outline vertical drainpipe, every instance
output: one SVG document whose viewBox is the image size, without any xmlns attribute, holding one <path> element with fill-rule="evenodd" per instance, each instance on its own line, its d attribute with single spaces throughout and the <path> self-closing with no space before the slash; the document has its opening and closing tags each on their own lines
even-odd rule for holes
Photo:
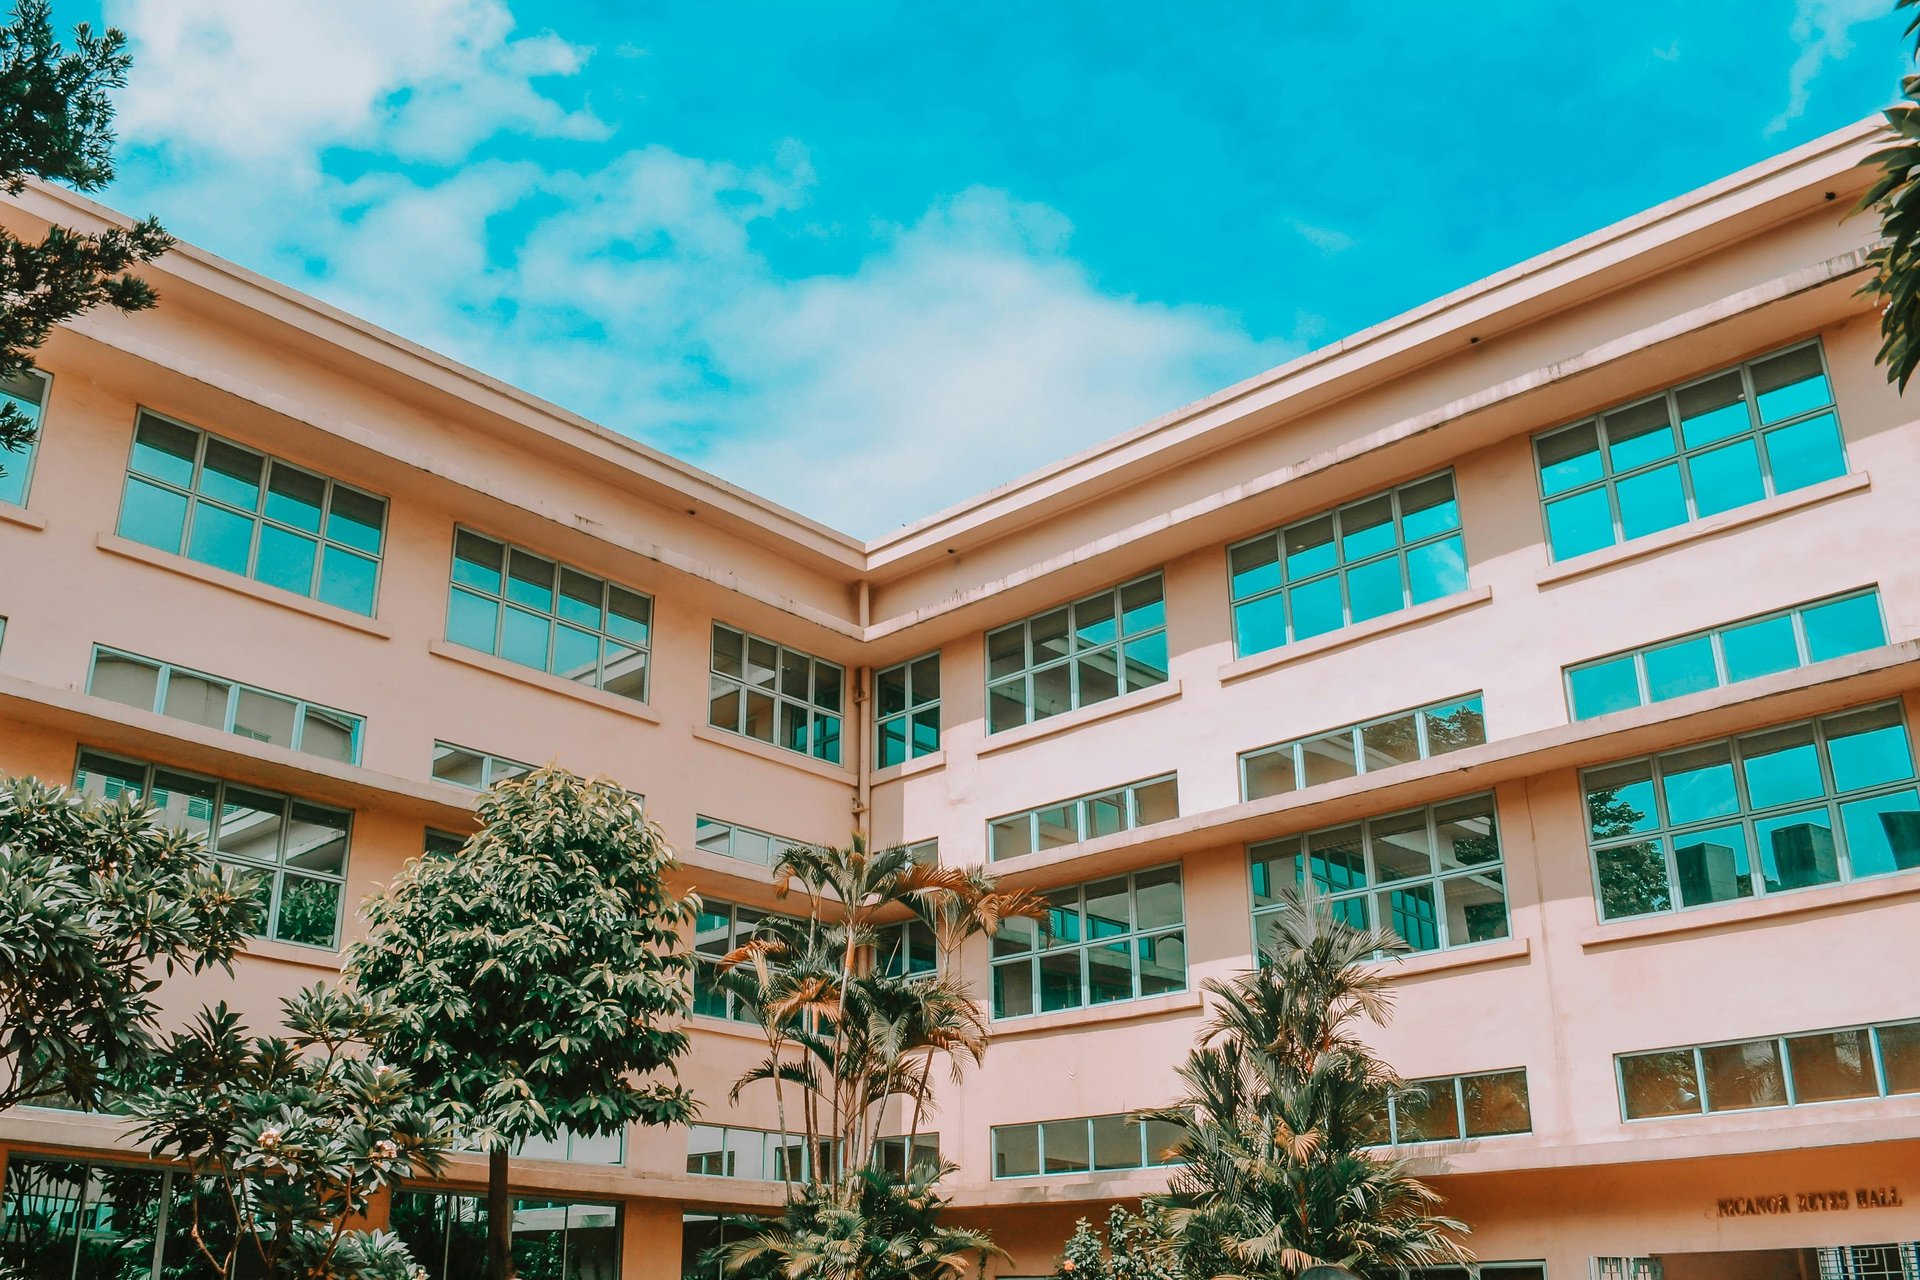
<svg viewBox="0 0 1920 1280">
<path fill-rule="evenodd" d="M 873 749 L 870 709 L 872 670 L 864 661 L 858 668 L 854 707 L 859 720 L 857 731 L 857 791 L 855 805 L 855 830 L 862 837 L 870 840 L 872 832 L 870 808 Z M 863 578 L 858 584 L 857 599 L 857 619 L 864 643 L 865 632 L 870 623 L 870 590 L 868 581 Z"/>
</svg>

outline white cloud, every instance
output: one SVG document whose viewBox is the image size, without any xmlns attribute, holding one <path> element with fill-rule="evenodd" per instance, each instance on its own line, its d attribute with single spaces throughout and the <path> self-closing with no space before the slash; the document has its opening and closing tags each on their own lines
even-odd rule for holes
<svg viewBox="0 0 1920 1280">
<path fill-rule="evenodd" d="M 1104 291 L 1070 252 L 1071 224 L 1060 212 L 990 189 L 968 189 L 906 226 L 879 228 L 863 260 L 845 273 L 785 278 L 756 251 L 756 235 L 802 218 L 817 176 L 798 142 L 756 166 L 693 158 L 656 145 L 609 151 L 599 167 L 563 170 L 533 158 L 458 164 L 476 142 L 513 135 L 580 136 L 601 126 L 542 93 L 539 82 L 577 74 L 587 53 L 551 35 L 518 36 L 500 0 L 410 0 L 376 23 L 365 0 L 259 5 L 248 0 L 151 0 L 116 16 L 136 39 L 136 79 L 121 120 L 164 164 L 126 167 L 138 206 L 157 208 L 181 234 L 851 532 L 869 534 L 915 519 L 1273 363 L 1290 351 L 1249 337 L 1230 316 L 1201 307 L 1163 305 Z M 422 162 L 343 179 L 325 165 L 334 146 Z M 1300 228 L 1329 252 L 1342 246 L 1340 233 Z"/>
<path fill-rule="evenodd" d="M 1799 0 L 1789 34 L 1800 50 L 1788 73 L 1788 103 L 1766 128 L 1768 136 L 1779 132 L 1805 112 L 1809 101 L 1812 85 L 1829 61 L 1846 58 L 1853 50 L 1851 35 L 1853 27 L 1886 16 L 1891 7 L 1890 0 Z"/>
<path fill-rule="evenodd" d="M 1287 222 L 1290 228 L 1323 254 L 1334 254 L 1353 248 L 1356 242 L 1352 236 L 1337 229 L 1315 225 L 1293 217 Z"/>
</svg>

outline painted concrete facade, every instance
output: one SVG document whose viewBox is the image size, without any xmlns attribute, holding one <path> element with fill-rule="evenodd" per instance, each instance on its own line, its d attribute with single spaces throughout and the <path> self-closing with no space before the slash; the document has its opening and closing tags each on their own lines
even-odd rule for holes
<svg viewBox="0 0 1920 1280">
<path fill-rule="evenodd" d="M 1623 1120 L 1617 1055 L 1920 1019 L 1920 871 L 1609 921 L 1599 909 L 1579 770 L 1875 703 L 1920 715 L 1920 450 L 1912 413 L 1875 365 L 1876 318 L 1858 298 L 1871 221 L 1844 217 L 1866 183 L 1867 125 L 1824 139 L 1454 294 L 869 545 L 843 536 L 188 247 L 158 265 L 162 308 L 144 316 L 94 315 L 55 336 L 40 362 L 51 378 L 25 503 L 0 507 L 0 771 L 67 780 L 87 747 L 351 809 L 348 906 L 420 852 L 425 830 L 467 830 L 474 794 L 432 777 L 436 741 L 607 775 L 642 794 L 705 896 L 773 907 L 765 868 L 693 848 L 697 814 L 811 842 L 936 840 L 945 863 L 985 861 L 988 820 L 1161 774 L 1178 777 L 1178 818 L 999 862 L 1006 879 L 1043 892 L 1177 862 L 1183 871 L 1184 991 L 999 1021 L 985 1067 L 941 1099 L 938 1126 L 957 1202 L 1014 1253 L 1004 1275 L 1046 1273 L 1076 1218 L 1164 1184 L 1164 1170 L 994 1178 L 994 1127 L 1125 1112 L 1171 1099 L 1175 1067 L 1204 1019 L 1199 983 L 1247 968 L 1254 950 L 1247 845 L 1486 792 L 1496 800 L 1507 935 L 1400 961 L 1398 1015 L 1378 1043 L 1409 1079 L 1525 1069 L 1530 1131 L 1404 1148 L 1467 1221 L 1482 1260 L 1543 1260 L 1554 1277 L 1584 1276 L 1596 1257 L 1667 1257 L 1670 1274 L 1759 1274 L 1707 1255 L 1920 1239 L 1920 1093 L 1660 1119 Z M 1550 554 L 1533 435 L 1812 338 L 1821 344 L 1844 441 L 1843 474 L 1569 559 Z M 377 608 L 363 617 L 117 535 L 133 432 L 141 408 L 196 426 L 387 499 Z M 1447 468 L 1457 492 L 1468 582 L 1440 598 L 1247 657 L 1235 656 L 1227 546 Z M 642 704 L 448 642 L 449 561 L 456 525 L 532 550 L 652 597 L 651 692 Z M 717 621 L 842 665 L 863 698 L 877 670 L 936 651 L 941 659 L 940 750 L 881 769 L 866 703 L 849 703 L 839 766 L 708 726 L 709 625 Z M 1164 575 L 1168 679 L 1028 726 L 987 733 L 986 632 L 1156 570 Z M 1851 654 L 1598 718 L 1572 720 L 1562 669 L 1589 659 L 1864 587 L 1877 588 L 1886 641 Z M 362 762 L 342 765 L 89 695 L 93 647 L 115 648 L 366 716 Z M 778 1185 L 687 1174 L 685 1130 L 631 1132 L 621 1167 L 522 1160 L 524 1193 L 620 1203 L 627 1277 L 678 1275 L 683 1214 L 776 1204 Z M 1483 698 L 1485 743 L 1264 799 L 1242 800 L 1239 753 L 1473 693 Z M 700 1016 L 688 1074 L 714 1123 L 774 1129 L 770 1098 L 726 1105 L 726 1086 L 757 1054 L 751 1028 Z M 261 940 L 226 998 L 260 1019 L 282 995 L 337 968 L 339 950 Z M 0 1118 L 0 1154 L 130 1152 L 109 1122 L 39 1110 Z M 1745 1215 L 1722 1200 L 1896 1188 L 1903 1203 Z M 67 194 L 34 188 L 0 210 L 11 225 L 111 217 Z M 983 941 L 961 963 L 985 998 L 991 963 Z M 173 983 L 170 999 L 188 1009 L 215 989 L 209 979 Z M 479 1163 L 455 1161 L 453 1187 L 478 1185 Z"/>
</svg>

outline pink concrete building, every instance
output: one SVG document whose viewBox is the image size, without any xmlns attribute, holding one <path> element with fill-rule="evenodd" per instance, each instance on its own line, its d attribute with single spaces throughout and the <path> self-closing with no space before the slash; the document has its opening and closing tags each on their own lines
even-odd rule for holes
<svg viewBox="0 0 1920 1280">
<path fill-rule="evenodd" d="M 860 543 L 190 246 L 158 264 L 159 311 L 89 316 L 47 345 L 43 378 L 11 389 L 40 413 L 41 441 L 0 483 L 0 769 L 149 794 L 274 886 L 266 928 L 241 969 L 237 1002 L 256 1017 L 336 967 L 365 895 L 426 846 L 469 829 L 476 787 L 525 761 L 605 773 L 644 795 L 708 904 L 698 943 L 713 950 L 775 902 L 765 865 L 777 840 L 919 842 L 1050 895 L 1054 917 L 962 957 L 995 1022 L 986 1066 L 940 1100 L 938 1141 L 958 1204 L 1012 1251 L 1003 1276 L 1047 1273 L 1075 1219 L 1165 1185 L 1158 1142 L 1124 1115 L 1165 1101 L 1204 1012 L 1199 983 L 1246 968 L 1282 884 L 1405 936 L 1397 1018 L 1379 1042 L 1404 1075 L 1437 1083 L 1391 1135 L 1467 1221 L 1485 1277 L 1920 1276 L 1920 801 L 1911 731 L 1920 693 L 1920 432 L 1875 362 L 1877 317 L 1858 296 L 1873 221 L 1852 217 L 1874 130 L 1855 126 L 1459 291 L 874 542 Z M 692 1021 L 703 1124 L 525 1154 L 519 1231 L 556 1233 L 579 1277 L 676 1276 L 721 1211 L 774 1206 L 772 1099 L 725 1100 L 758 1040 L 712 992 Z M 44 1109 L 0 1117 L 8 1206 L 140 1157 L 113 1120 Z M 400 1197 L 392 1211 L 436 1276 L 458 1276 L 480 1162 L 456 1159 L 448 1182 Z M 49 1276 L 165 1199 L 163 1170 L 84 1180 Z M 39 187 L 3 206 L 9 224 L 105 223 L 118 215 Z M 174 984 L 182 1009 L 223 985 L 207 978 Z"/>
</svg>

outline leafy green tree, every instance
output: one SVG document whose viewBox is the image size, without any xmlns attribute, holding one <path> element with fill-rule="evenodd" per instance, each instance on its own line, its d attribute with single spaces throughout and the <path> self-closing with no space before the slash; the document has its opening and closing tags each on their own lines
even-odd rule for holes
<svg viewBox="0 0 1920 1280">
<path fill-rule="evenodd" d="M 179 1161 L 187 1171 L 184 1206 L 176 1206 L 196 1258 L 222 1280 L 254 1275 L 276 1280 L 414 1280 L 418 1269 L 397 1235 L 358 1227 L 379 1195 L 405 1178 L 438 1173 L 452 1131 L 414 1091 L 409 1073 L 370 1056 L 397 1024 L 391 1011 L 318 985 L 282 1002 L 288 1038 L 252 1037 L 225 1004 L 204 1010 L 156 1056 L 152 1080 L 131 1094 L 131 1113 L 154 1156 Z"/>
<path fill-rule="evenodd" d="M 63 183 L 83 192 L 97 190 L 112 181 L 113 109 L 108 91 L 123 86 L 131 63 L 123 33 L 112 27 L 97 35 L 84 23 L 75 28 L 73 50 L 66 50 L 55 36 L 47 0 L 18 0 L 10 24 L 0 29 L 0 186 L 17 195 L 31 178 Z M 151 216 L 133 226 L 86 233 L 54 224 L 35 242 L 0 229 L 0 383 L 24 377 L 33 366 L 32 356 L 57 326 L 103 304 L 131 313 L 154 307 L 158 294 L 130 269 L 158 258 L 175 243 Z M 11 403 L 0 404 L 0 453 L 25 448 L 33 439 L 32 420 Z"/>
<path fill-rule="evenodd" d="M 1186 1131 L 1179 1155 L 1185 1161 L 1158 1202 L 1170 1210 L 1171 1251 L 1189 1277 L 1239 1276 L 1251 1280 L 1294 1280 L 1310 1265 L 1340 1265 L 1366 1275 L 1470 1260 L 1455 1238 L 1466 1226 L 1437 1214 L 1438 1195 L 1371 1148 L 1380 1140 L 1387 1100 L 1403 1084 L 1358 1035 L 1362 1023 L 1385 1024 L 1392 1007 L 1385 976 L 1372 957 L 1406 949 L 1390 932 L 1354 930 L 1297 899 L 1276 917 L 1259 968 L 1231 980 L 1205 983 L 1216 1009 L 1180 1074 L 1188 1090 L 1178 1104 L 1152 1115 Z"/>
<path fill-rule="evenodd" d="M 350 949 L 346 971 L 351 988 L 392 1008 L 398 1017 L 385 1049 L 410 1069 L 422 1094 L 444 1106 L 469 1138 L 488 1152 L 488 1276 L 494 1280 L 512 1277 L 510 1152 L 527 1139 L 616 1133 L 633 1123 L 670 1125 L 692 1119 L 696 1105 L 685 1087 L 650 1077 L 673 1068 L 690 1044 L 680 1023 L 690 1011 L 692 958 L 683 939 L 697 904 L 670 894 L 666 880 L 674 855 L 635 797 L 613 783 L 547 767 L 497 785 L 480 802 L 481 830 L 455 855 L 415 859 L 365 907 L 372 936 Z"/>
<path fill-rule="evenodd" d="M 158 1009 L 153 996 L 162 976 L 177 970 L 228 969 L 254 927 L 257 911 L 251 880 L 224 878 L 195 836 L 165 827 L 158 813 L 132 797 L 104 802 L 25 777 L 0 780 L 0 1111 L 33 1102 L 96 1109 L 106 1101 L 109 1080 L 137 1070 L 151 1053 Z"/>
<path fill-rule="evenodd" d="M 1165 1206 L 1148 1203 L 1137 1213 L 1117 1204 L 1110 1208 L 1104 1236 L 1084 1219 L 1077 1221 L 1075 1232 L 1066 1244 L 1061 1262 L 1054 1271 L 1055 1280 L 1181 1280 L 1169 1243 L 1174 1232 Z"/>
</svg>

